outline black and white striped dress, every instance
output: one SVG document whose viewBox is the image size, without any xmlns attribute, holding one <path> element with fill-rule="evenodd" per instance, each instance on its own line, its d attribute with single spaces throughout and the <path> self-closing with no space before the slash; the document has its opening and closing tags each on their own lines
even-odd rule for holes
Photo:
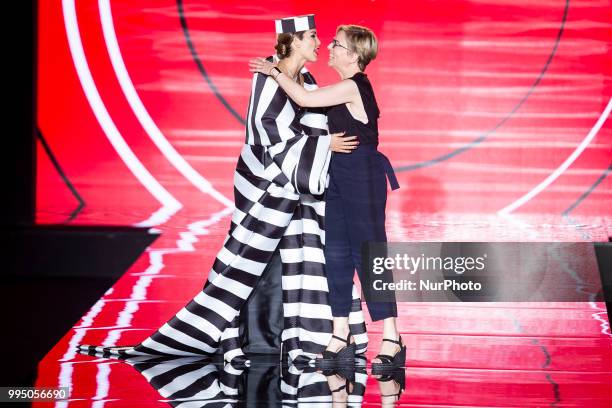
<svg viewBox="0 0 612 408">
<path fill-rule="evenodd" d="M 332 315 L 328 300 L 328 289 L 324 266 L 323 246 L 325 238 L 323 194 L 327 183 L 327 171 L 331 154 L 329 148 L 331 138 L 328 134 L 326 115 L 320 111 L 300 109 L 282 90 L 272 78 L 259 74 L 254 74 L 246 127 L 246 143 L 242 149 L 234 175 L 235 206 L 228 235 L 216 258 L 203 290 L 171 319 L 139 345 L 132 347 L 109 347 L 79 346 L 82 351 L 115 353 L 122 355 L 164 355 L 181 356 L 222 353 L 226 361 L 242 356 L 241 343 L 238 333 L 238 315 L 276 249 L 281 252 L 284 328 L 282 334 L 282 347 L 291 359 L 313 357 L 324 349 L 331 337 Z M 359 351 L 366 351 L 367 335 L 358 291 L 353 286 L 353 307 L 348 319 Z M 311 73 L 303 69 L 304 85 L 307 89 L 317 88 Z"/>
</svg>

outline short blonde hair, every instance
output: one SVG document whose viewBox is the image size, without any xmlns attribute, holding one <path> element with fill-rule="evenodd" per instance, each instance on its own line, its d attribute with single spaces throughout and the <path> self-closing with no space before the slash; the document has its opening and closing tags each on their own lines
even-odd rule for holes
<svg viewBox="0 0 612 408">
<path fill-rule="evenodd" d="M 358 65 L 360 70 L 364 71 L 366 67 L 372 60 L 376 58 L 378 50 L 378 42 L 374 33 L 366 27 L 355 25 L 339 25 L 336 31 L 336 34 L 341 31 L 345 32 L 348 48 L 357 54 L 358 58 Z"/>
</svg>

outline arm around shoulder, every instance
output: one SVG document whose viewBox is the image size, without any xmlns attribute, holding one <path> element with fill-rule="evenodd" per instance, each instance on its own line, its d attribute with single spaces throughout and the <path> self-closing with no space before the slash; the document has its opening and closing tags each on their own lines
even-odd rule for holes
<svg viewBox="0 0 612 408">
<path fill-rule="evenodd" d="M 324 107 L 353 102 L 359 97 L 359 92 L 356 84 L 351 80 L 344 80 L 332 85 L 308 91 L 285 75 L 281 74 L 276 77 L 277 82 L 294 101 L 301 106 L 306 107 Z"/>
</svg>

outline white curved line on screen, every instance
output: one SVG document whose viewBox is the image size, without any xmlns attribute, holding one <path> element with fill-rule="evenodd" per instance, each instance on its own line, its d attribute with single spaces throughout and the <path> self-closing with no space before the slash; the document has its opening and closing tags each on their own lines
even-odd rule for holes
<svg viewBox="0 0 612 408">
<path fill-rule="evenodd" d="M 99 0 L 100 17 L 106 46 L 109 54 L 112 66 L 121 88 L 131 108 L 139 122 L 155 145 L 173 166 L 193 185 L 204 194 L 208 194 L 227 207 L 233 207 L 233 202 L 214 188 L 211 183 L 193 168 L 176 150 L 163 134 L 151 117 L 140 98 L 130 77 L 121 54 L 114 26 L 110 2 L 109 0 Z"/>
<path fill-rule="evenodd" d="M 515 201 L 497 212 L 503 215 L 508 214 L 520 207 L 530 200 L 546 188 L 560 176 L 582 153 L 597 134 L 607 119 L 612 109 L 612 98 L 611 98 L 597 121 L 582 141 L 567 159 L 552 173 L 545 179 L 531 190 Z"/>
<path fill-rule="evenodd" d="M 80 35 L 74 0 L 62 0 L 62 7 L 68 43 L 77 74 L 86 97 L 96 118 L 109 141 L 121 159 L 138 180 L 153 196 L 163 206 L 146 220 L 136 224 L 140 226 L 149 226 L 158 225 L 166 221 L 181 208 L 182 204 L 167 191 L 151 174 L 130 148 L 117 128 L 103 102 L 93 78 L 86 59 Z"/>
</svg>

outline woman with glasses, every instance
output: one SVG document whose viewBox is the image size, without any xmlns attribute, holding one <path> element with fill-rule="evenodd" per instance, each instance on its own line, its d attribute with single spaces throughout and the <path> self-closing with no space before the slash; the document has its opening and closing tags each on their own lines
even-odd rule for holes
<svg viewBox="0 0 612 408">
<path fill-rule="evenodd" d="M 307 90 L 294 83 L 286 74 L 269 61 L 259 58 L 250 61 L 250 70 L 270 75 L 294 101 L 303 107 L 330 107 L 327 112 L 330 131 L 358 135 L 360 146 L 350 154 L 337 153 L 332 155 L 329 171 L 330 175 L 329 186 L 326 193 L 326 235 L 325 258 L 333 320 L 333 337 L 322 356 L 323 361 L 349 358 L 355 351 L 348 318 L 351 301 L 351 291 L 355 269 L 363 283 L 364 279 L 361 263 L 361 247 L 364 242 L 386 242 L 385 221 L 385 209 L 387 193 L 387 175 L 393 190 L 399 187 L 388 159 L 377 151 L 379 110 L 370 81 L 364 72 L 369 63 L 376 57 L 378 50 L 377 40 L 373 32 L 367 28 L 354 25 L 342 25 L 337 28 L 335 37 L 329 45 L 329 65 L 342 77 L 340 82 L 314 90 Z M 379 353 L 373 363 L 373 373 L 381 372 L 385 369 L 404 366 L 406 350 L 396 325 L 397 309 L 395 300 L 388 302 L 370 301 L 365 297 L 372 320 L 383 320 L 383 339 Z"/>
</svg>

